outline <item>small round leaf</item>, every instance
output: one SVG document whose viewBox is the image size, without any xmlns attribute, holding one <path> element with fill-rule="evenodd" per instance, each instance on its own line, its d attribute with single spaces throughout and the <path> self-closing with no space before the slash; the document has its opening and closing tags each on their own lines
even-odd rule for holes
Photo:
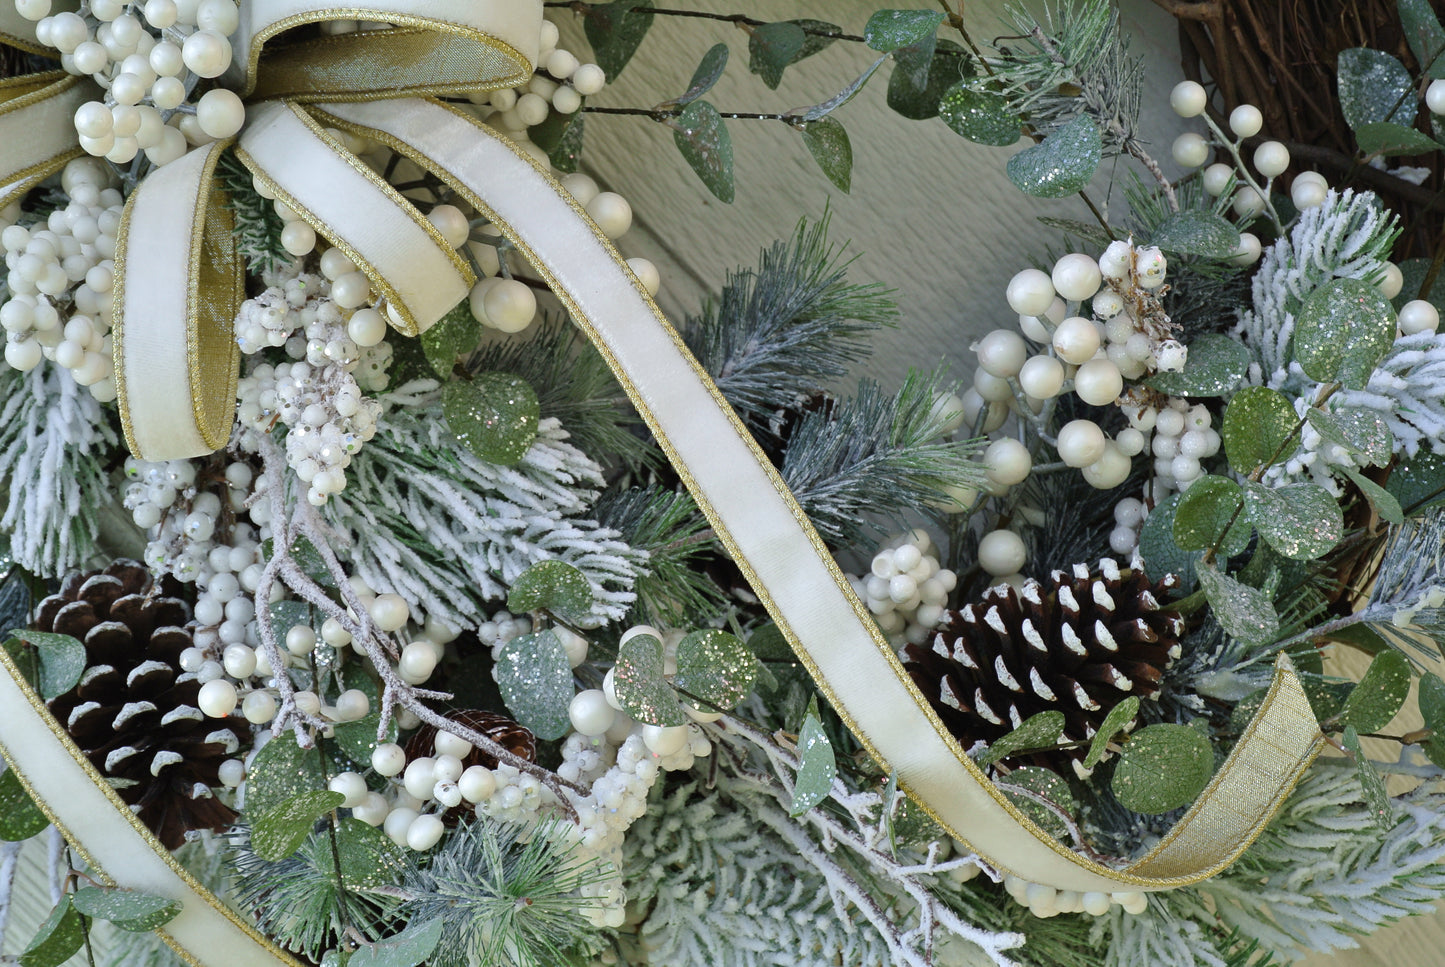
<svg viewBox="0 0 1445 967">
<path fill-rule="evenodd" d="M 1167 812 L 1192 802 L 1209 782 L 1214 770 L 1214 753 L 1209 741 L 1198 731 L 1188 726 L 1167 723 L 1148 726 L 1134 733 L 1124 747 L 1113 777 L 1112 790 L 1121 804 L 1135 812 L 1152 815 Z"/>
</svg>

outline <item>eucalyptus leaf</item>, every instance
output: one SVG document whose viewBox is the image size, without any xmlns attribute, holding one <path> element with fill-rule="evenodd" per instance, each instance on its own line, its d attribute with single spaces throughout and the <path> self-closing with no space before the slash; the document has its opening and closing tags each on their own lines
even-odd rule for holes
<svg viewBox="0 0 1445 967">
<path fill-rule="evenodd" d="M 579 110 L 570 115 L 564 115 L 565 121 L 553 146 L 547 150 L 548 159 L 557 170 L 564 173 L 576 173 L 579 168 L 585 130 L 585 112 Z"/>
<path fill-rule="evenodd" d="M 1174 494 L 1162 501 L 1145 520 L 1139 534 L 1138 551 L 1144 563 L 1145 572 L 1157 581 L 1167 574 L 1173 574 L 1179 579 L 1181 592 L 1188 593 L 1196 586 L 1196 563 L 1204 552 L 1189 552 L 1179 547 L 1173 537 L 1173 524 L 1182 495 Z"/>
<path fill-rule="evenodd" d="M 1380 830 L 1388 830 L 1393 823 L 1394 809 L 1381 777 L 1362 749 L 1357 731 L 1353 726 L 1346 726 L 1342 738 L 1342 743 L 1354 758 L 1357 775 L 1374 823 Z"/>
<path fill-rule="evenodd" d="M 495 666 L 496 678 L 505 703 L 518 722 L 528 728 L 539 738 L 549 740 L 561 738 L 571 730 L 568 707 L 575 694 L 570 663 L 560 639 L 548 628 L 540 632 L 518 636 L 502 645 Z"/>
<path fill-rule="evenodd" d="M 1192 255 L 1218 259 L 1227 258 L 1235 254 L 1239 246 L 1240 234 L 1231 222 L 1210 211 L 1195 209 L 1186 209 L 1169 215 L 1155 230 L 1151 242 L 1165 252 L 1184 255 Z M 1195 350 L 1195 343 L 1190 342 L 1191 357 Z"/>
<path fill-rule="evenodd" d="M 800 816 L 827 798 L 837 772 L 835 755 L 832 745 L 817 715 L 811 709 L 804 721 L 799 738 L 798 747 L 800 766 L 795 778 L 793 800 L 790 810 L 792 816 Z"/>
<path fill-rule="evenodd" d="M 1146 386 L 1173 396 L 1197 398 L 1226 396 L 1237 386 L 1247 371 L 1251 357 L 1248 350 L 1235 339 L 1216 333 L 1204 333 L 1190 341 L 1185 368 L 1178 372 L 1160 372 L 1146 380 Z"/>
<path fill-rule="evenodd" d="M 22 681 L 38 692 L 39 688 L 39 659 L 36 649 L 13 637 L 6 637 L 1 645 Z"/>
<path fill-rule="evenodd" d="M 1356 130 L 1369 123 L 1390 121 L 1408 127 L 1414 123 L 1418 106 L 1410 73 L 1398 59 L 1383 51 L 1361 47 L 1344 49 L 1339 53 L 1336 66 L 1337 86 L 1341 109 L 1350 128 Z"/>
<path fill-rule="evenodd" d="M 1352 468 L 1344 467 L 1343 472 L 1367 498 L 1375 509 L 1380 518 L 1389 523 L 1397 525 L 1403 523 L 1404 517 L 1402 508 L 1396 498 L 1385 489 Z"/>
<path fill-rule="evenodd" d="M 1299 419 L 1292 404 L 1282 393 L 1265 387 L 1249 386 L 1235 394 L 1226 408 L 1221 432 L 1226 455 L 1231 469 L 1240 474 L 1248 474 L 1260 467 L 1288 457 L 1295 448 L 1296 442 L 1291 440 Z"/>
<path fill-rule="evenodd" d="M 886 53 L 902 47 L 913 46 L 931 36 L 936 36 L 936 32 L 944 17 L 941 12 L 921 9 L 885 9 L 875 11 L 870 17 L 865 27 L 864 35 L 867 45 L 874 50 Z"/>
<path fill-rule="evenodd" d="M 386 885 L 394 885 L 398 876 L 410 860 L 407 851 L 390 840 L 382 829 L 348 816 L 340 819 L 333 830 L 323 829 L 314 833 L 302 848 L 302 854 L 314 869 L 321 871 L 336 887 L 343 885 L 348 891 L 369 890 Z M 341 884 L 337 884 L 337 857 Z"/>
<path fill-rule="evenodd" d="M 1087 184 L 1102 161 L 1102 142 L 1097 125 L 1087 113 L 1080 113 L 1076 118 L 1052 132 L 1044 140 L 1013 155 L 1007 162 L 1006 171 L 1009 178 L 1025 194 L 1047 198 L 1059 198 L 1081 191 Z"/>
<path fill-rule="evenodd" d="M 672 123 L 675 144 L 683 157 L 713 195 L 727 203 L 731 203 L 736 195 L 733 168 L 733 148 L 730 136 L 720 115 L 714 106 L 705 100 L 691 102 Z"/>
<path fill-rule="evenodd" d="M 1412 676 L 1408 660 L 1396 650 L 1388 649 L 1375 655 L 1369 667 L 1344 703 L 1340 715 L 1342 723 L 1354 727 L 1358 733 L 1374 733 L 1385 727 L 1398 713 L 1407 698 Z"/>
<path fill-rule="evenodd" d="M 443 380 L 450 379 L 458 357 L 475 349 L 481 340 L 481 326 L 472 313 L 469 299 L 464 299 L 439 321 L 424 332 L 420 337 L 423 350 L 429 362 Z"/>
<path fill-rule="evenodd" d="M 540 412 L 537 394 L 524 379 L 504 373 L 481 373 L 471 380 L 454 380 L 445 384 L 442 399 L 442 410 L 448 426 L 460 442 L 480 458 L 491 463 L 511 465 L 522 459 L 530 449 L 537 435 Z"/>
<path fill-rule="evenodd" d="M 1245 484 L 1245 513 L 1266 541 L 1283 556 L 1296 560 L 1310 560 L 1319 558 L 1335 547 L 1343 536 L 1344 526 L 1343 514 L 1337 500 L 1324 488 L 1311 482 L 1271 488 L 1247 480 Z"/>
<path fill-rule="evenodd" d="M 811 18 L 799 18 L 787 22 L 797 25 L 805 31 L 805 40 L 802 48 L 793 59 L 795 63 L 812 56 L 831 46 L 844 32 L 840 26 L 829 22 Z"/>
<path fill-rule="evenodd" d="M 640 633 L 629 638 L 621 644 L 613 672 L 615 693 L 619 704 L 635 721 L 658 726 L 677 726 L 686 724 L 687 718 L 681 709 L 677 694 L 665 677 L 663 644 L 656 636 Z"/>
<path fill-rule="evenodd" d="M 833 184 L 846 193 L 851 191 L 851 176 L 853 161 L 851 142 L 843 125 L 834 118 L 826 117 L 800 125 L 799 129 L 806 147 L 825 175 Z"/>
<path fill-rule="evenodd" d="M 1106 753 L 1108 744 L 1121 733 L 1131 728 L 1137 717 L 1140 701 L 1137 696 L 1129 695 L 1111 709 L 1092 738 L 1089 750 L 1083 762 L 1085 769 L 1091 769 L 1098 765 Z"/>
<path fill-rule="evenodd" d="M 59 967 L 84 946 L 85 927 L 81 914 L 74 909 L 71 895 L 65 894 L 53 909 L 19 957 L 18 963 L 23 967 Z"/>
<path fill-rule="evenodd" d="M 507 598 L 508 609 L 514 613 L 532 612 L 544 609 L 566 621 L 573 623 L 583 622 L 591 615 L 594 603 L 592 589 L 584 574 L 574 566 L 559 560 L 547 560 L 531 565 L 514 581 Z"/>
<path fill-rule="evenodd" d="M 1445 456 L 1421 448 L 1414 456 L 1402 456 L 1400 461 L 1393 469 L 1386 483 L 1386 490 L 1396 497 L 1407 516 L 1417 516 L 1445 504 Z"/>
<path fill-rule="evenodd" d="M 654 20 L 654 14 L 648 9 L 654 6 L 653 0 L 616 0 L 610 3 L 590 5 L 584 19 L 584 31 L 597 63 L 603 70 L 609 80 L 616 80 L 632 57 Z"/>
<path fill-rule="evenodd" d="M 938 40 L 930 62 L 925 83 L 916 84 L 916 71 L 896 69 L 890 74 L 886 99 L 888 107 L 904 117 L 915 120 L 925 120 L 938 116 L 941 98 L 953 85 L 974 74 L 968 54 L 959 45 L 947 40 Z"/>
<path fill-rule="evenodd" d="M 1418 63 L 1428 76 L 1437 79 L 1445 79 L 1445 31 L 1435 13 L 1429 0 L 1397 0 L 1398 11 L 1406 40 Z"/>
<path fill-rule="evenodd" d="M 165 924 L 180 913 L 181 902 L 169 898 L 121 888 L 89 886 L 75 890 L 72 901 L 77 911 L 86 916 L 111 922 L 122 929 L 132 932 L 147 932 Z"/>
<path fill-rule="evenodd" d="M 322 766 L 321 754 L 315 749 L 304 749 L 299 746 L 290 732 L 272 738 L 256 753 L 247 772 L 246 793 L 246 808 L 249 815 L 259 816 L 304 793 L 326 789 L 327 778 Z"/>
<path fill-rule="evenodd" d="M 1220 573 L 1214 566 L 1201 564 L 1196 569 L 1200 584 L 1217 620 L 1226 633 L 1247 645 L 1263 645 L 1275 639 L 1279 632 L 1279 618 L 1274 608 L 1271 596 L 1264 591 L 1244 584 L 1225 574 Z"/>
<path fill-rule="evenodd" d="M 796 24 L 785 21 L 763 24 L 754 28 L 749 36 L 749 71 L 761 77 L 766 86 L 774 90 L 780 85 L 784 69 L 795 61 L 805 45 L 806 36 L 802 28 Z"/>
<path fill-rule="evenodd" d="M 1164 813 L 1192 802 L 1208 784 L 1213 774 L 1215 761 L 1212 746 L 1200 732 L 1188 726 L 1166 723 L 1148 726 L 1133 733 L 1123 748 L 1113 775 L 1111 789 L 1121 805 L 1132 811 L 1148 815 Z"/>
<path fill-rule="evenodd" d="M 76 686 L 87 665 L 86 648 L 80 641 L 69 635 L 18 628 L 8 632 L 10 636 L 35 646 L 39 662 L 39 690 L 41 698 L 48 701 L 68 692 Z"/>
<path fill-rule="evenodd" d="M 1418 704 L 1425 726 L 1438 735 L 1445 738 L 1445 680 L 1432 672 L 1426 672 L 1421 679 L 1418 692 Z"/>
<path fill-rule="evenodd" d="M 993 742 L 975 760 L 980 767 L 993 764 L 1020 751 L 1050 747 L 1058 744 L 1066 726 L 1066 720 L 1062 711 L 1048 710 L 1029 717 L 1016 728 Z"/>
<path fill-rule="evenodd" d="M 410 923 L 402 932 L 371 944 L 362 946 L 352 953 L 347 967 L 416 967 L 426 961 L 440 944 L 446 925 L 442 918 Z"/>
<path fill-rule="evenodd" d="M 271 603 L 268 608 L 273 627 L 278 637 L 282 639 L 291 628 L 297 626 L 312 627 L 312 606 L 304 601 L 289 599 Z"/>
<path fill-rule="evenodd" d="M 802 122 L 809 122 L 827 116 L 850 101 L 866 84 L 887 59 L 886 55 L 877 59 L 852 82 L 837 94 L 804 110 L 797 119 Z"/>
<path fill-rule="evenodd" d="M 1069 827 L 1059 815 L 1034 797 L 1041 797 L 1066 815 L 1072 816 L 1077 807 L 1077 803 L 1066 781 L 1056 773 L 1044 768 L 1028 766 L 1015 769 L 998 782 L 999 789 L 1015 806 L 1046 833 L 1056 839 L 1064 839 L 1069 833 Z"/>
<path fill-rule="evenodd" d="M 1242 553 L 1247 547 L 1253 530 L 1242 515 L 1243 489 L 1231 479 L 1213 475 L 1206 475 L 1196 479 L 1182 496 L 1175 512 L 1173 533 L 1176 544 L 1184 550 L 1204 551 L 1220 543 L 1218 555 L 1223 559 Z"/>
<path fill-rule="evenodd" d="M 729 56 L 729 47 L 724 43 L 718 43 L 708 50 L 696 69 L 684 94 L 677 98 L 674 102 L 677 107 L 685 106 L 708 92 L 718 81 L 725 69 Z"/>
<path fill-rule="evenodd" d="M 691 632 L 677 644 L 677 670 L 672 683 L 676 688 L 699 698 L 720 710 L 735 709 L 751 691 L 758 674 L 758 660 L 741 640 L 716 628 Z"/>
<path fill-rule="evenodd" d="M 1387 157 L 1416 156 L 1440 150 L 1441 145 L 1428 136 L 1412 127 L 1385 121 L 1364 123 L 1355 130 L 1356 138 L 1362 153 L 1368 156 L 1378 155 Z"/>
<path fill-rule="evenodd" d="M 958 81 L 944 93 L 938 102 L 938 115 L 956 133 L 973 142 L 993 146 L 1009 146 L 1017 141 L 1021 133 L 1020 117 L 1011 109 L 1009 99 L 998 93 L 975 89 L 972 81 Z"/>
<path fill-rule="evenodd" d="M 1310 425 L 1328 441 L 1364 458 L 1372 465 L 1382 467 L 1391 462 L 1394 446 L 1393 435 L 1384 419 L 1376 411 L 1360 408 L 1342 407 L 1338 411 L 1327 413 L 1317 408 L 1308 409 L 1306 416 Z"/>
<path fill-rule="evenodd" d="M 1297 314 L 1293 342 L 1295 357 L 1306 375 L 1321 382 L 1339 381 L 1348 389 L 1363 390 L 1379 362 L 1394 344 L 1397 320 L 1396 313 L 1377 287 L 1363 280 L 1339 278 L 1320 286 L 1307 298 Z"/>
<path fill-rule="evenodd" d="M 327 790 L 310 790 L 270 807 L 253 820 L 251 830 L 251 846 L 258 857 L 269 862 L 276 862 L 295 853 L 311 834 L 318 819 L 341 805 L 345 798 L 343 794 Z"/>
<path fill-rule="evenodd" d="M 370 768 L 372 754 L 378 744 L 377 737 L 382 704 L 380 683 L 358 663 L 348 663 L 342 668 L 341 675 L 344 689 L 357 689 L 367 696 L 370 710 L 366 716 L 350 722 L 338 723 L 334 726 L 334 735 L 337 748 L 362 771 Z M 388 720 L 386 732 L 388 741 L 395 741 L 399 730 L 394 716 Z"/>
<path fill-rule="evenodd" d="M 49 820 L 31 798 L 14 771 L 8 769 L 0 775 L 0 840 L 15 842 L 29 839 L 49 827 Z"/>
</svg>

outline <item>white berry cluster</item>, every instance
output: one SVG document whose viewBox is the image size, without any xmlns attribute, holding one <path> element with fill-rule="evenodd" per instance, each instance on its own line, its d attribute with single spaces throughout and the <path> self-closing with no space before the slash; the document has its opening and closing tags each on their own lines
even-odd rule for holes
<svg viewBox="0 0 1445 967">
<path fill-rule="evenodd" d="M 603 89 L 607 79 L 602 69 L 594 63 L 583 63 L 574 53 L 558 47 L 559 31 L 554 23 L 543 21 L 537 67 L 532 76 L 520 86 L 481 93 L 471 97 L 472 102 L 482 108 L 484 119 L 516 141 L 526 141 L 528 129 L 544 123 L 553 114 L 572 115 L 581 109 L 584 97 L 594 95 Z"/>
<path fill-rule="evenodd" d="M 91 77 L 106 91 L 103 100 L 87 102 L 76 111 L 74 122 L 83 150 L 119 165 L 130 164 L 141 152 L 151 164 L 161 166 L 182 157 L 190 147 L 233 136 L 244 125 L 245 109 L 237 94 L 216 86 L 189 102 L 199 85 L 222 75 L 232 64 L 232 48 L 228 37 L 238 29 L 239 11 L 235 0 L 146 0 L 142 3 L 119 0 L 91 0 L 78 12 L 64 11 L 51 14 L 52 0 L 14 0 L 16 11 L 36 24 L 37 39 L 60 51 L 62 67 L 71 74 Z"/>
<path fill-rule="evenodd" d="M 201 582 L 214 573 L 239 573 L 256 562 L 260 533 L 245 523 L 223 528 L 223 519 L 242 512 L 251 493 L 252 469 L 244 462 L 174 460 L 163 462 L 150 462 L 128 457 L 123 467 L 127 482 L 122 501 L 137 526 L 146 531 L 149 541 L 143 560 L 156 574 L 169 574 L 184 582 Z M 259 580 L 259 569 L 252 575 Z"/>
<path fill-rule="evenodd" d="M 1127 497 L 1120 500 L 1114 507 L 1115 527 L 1110 531 L 1109 540 L 1111 549 L 1117 554 L 1128 555 L 1138 547 L 1139 534 L 1150 510 L 1142 500 L 1132 497 Z"/>
<path fill-rule="evenodd" d="M 1030 882 L 1011 874 L 1004 878 L 1005 889 L 1015 901 L 1027 907 L 1034 916 L 1041 918 L 1051 918 L 1060 914 L 1085 913 L 1097 917 L 1107 916 L 1113 906 L 1118 906 L 1127 914 L 1142 914 L 1148 906 L 1147 896 L 1139 891 L 1101 892 L 1083 892 L 1064 890 Z"/>
<path fill-rule="evenodd" d="M 951 570 L 941 568 L 937 549 L 926 531 L 915 529 L 887 541 L 872 560 L 869 574 L 863 577 L 848 576 L 854 591 L 864 600 L 878 625 L 896 648 L 908 643 L 921 644 L 936 627 L 944 614 L 949 593 L 956 587 L 957 577 Z"/>
<path fill-rule="evenodd" d="M 1169 396 L 1161 406 L 1158 402 L 1126 403 L 1123 408 L 1130 425 L 1121 435 L 1133 431 L 1148 447 L 1154 458 L 1149 495 L 1156 504 L 1173 492 L 1182 492 L 1203 475 L 1202 462 L 1218 453 L 1221 446 L 1220 433 L 1212 427 L 1213 415 L 1207 406 Z"/>
<path fill-rule="evenodd" d="M 88 158 L 70 161 L 62 172 L 61 185 L 70 201 L 30 226 L 17 224 L 18 208 L 1 215 L 0 247 L 4 249 L 9 297 L 0 306 L 0 324 L 5 332 L 5 362 L 16 370 L 29 371 L 47 358 L 66 369 L 102 403 L 116 398 L 111 347 L 110 324 L 115 249 L 123 202 L 110 169 Z"/>
</svg>

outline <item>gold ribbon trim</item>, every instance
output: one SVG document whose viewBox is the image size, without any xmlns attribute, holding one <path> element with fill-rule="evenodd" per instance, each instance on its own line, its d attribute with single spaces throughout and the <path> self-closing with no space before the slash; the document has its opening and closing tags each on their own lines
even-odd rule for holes
<svg viewBox="0 0 1445 967">
<path fill-rule="evenodd" d="M 0 162 L 0 210 L 17 201 L 46 178 L 61 170 L 66 163 L 84 153 L 78 145 L 73 123 L 74 114 L 81 104 L 101 95 L 99 89 L 92 81 L 56 71 L 28 75 L 0 80 L 0 144 L 5 146 Z"/>
</svg>

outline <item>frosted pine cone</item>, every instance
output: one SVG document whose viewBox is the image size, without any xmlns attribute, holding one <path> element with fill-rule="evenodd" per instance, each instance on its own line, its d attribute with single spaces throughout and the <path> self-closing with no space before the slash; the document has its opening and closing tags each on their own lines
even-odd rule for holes
<svg viewBox="0 0 1445 967">
<path fill-rule="evenodd" d="M 1113 560 L 1103 559 L 1096 574 L 1085 565 L 1074 565 L 1072 575 L 1056 570 L 1044 584 L 1030 579 L 1021 593 L 1003 585 L 986 591 L 981 602 L 951 613 L 929 643 L 907 646 L 906 670 L 948 728 L 966 748 L 979 740 L 990 744 L 1036 713 L 1056 709 L 1065 715 L 1064 743 L 1090 739 L 1111 709 L 1130 694 L 1145 699 L 1156 698 L 1165 668 L 1179 655 L 1184 622 L 1178 614 L 1161 610 L 1157 595 L 1177 584 L 1172 574 L 1156 585 L 1139 571 L 1120 570 Z M 1065 773 L 1088 752 L 1082 748 L 1014 757 L 1010 765 L 1037 764 Z"/>
<path fill-rule="evenodd" d="M 151 593 L 151 575 L 139 562 L 121 560 L 98 572 L 69 574 L 58 593 L 41 601 L 33 624 L 38 630 L 70 635 L 86 644 L 88 666 L 75 689 L 50 701 L 49 708 L 93 764 L 168 849 L 182 845 L 187 830 L 228 828 L 236 814 L 213 795 L 220 764 L 238 750 L 237 734 L 207 719 L 197 707 L 198 680 L 180 670 L 179 655 L 192 644 L 187 606 L 180 600 Z"/>
</svg>

